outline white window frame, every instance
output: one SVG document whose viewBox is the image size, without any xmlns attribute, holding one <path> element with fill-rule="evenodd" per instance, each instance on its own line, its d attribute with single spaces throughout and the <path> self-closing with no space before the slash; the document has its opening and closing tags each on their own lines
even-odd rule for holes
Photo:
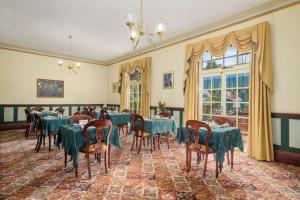
<svg viewBox="0 0 300 200">
<path fill-rule="evenodd" d="M 128 94 L 127 97 L 127 106 L 132 112 L 134 108 L 132 108 L 130 102 L 131 104 L 130 96 L 131 98 L 131 90 L 130 92 L 131 86 L 138 86 L 140 88 L 140 92 L 137 92 L 137 93 L 139 97 L 137 100 L 137 105 L 138 105 L 140 106 L 136 108 L 136 113 L 140 113 L 141 107 L 141 96 L 142 94 L 141 81 L 131 81 L 129 75 L 128 77 L 127 94 Z"/>
<path fill-rule="evenodd" d="M 249 73 L 249 83 L 250 81 L 250 63 L 244 64 L 240 64 L 232 66 L 228 68 L 205 69 L 203 69 L 202 65 L 203 63 L 201 59 L 201 65 L 199 66 L 200 70 L 199 81 L 200 85 L 199 90 L 199 107 L 198 112 L 200 120 L 202 120 L 203 115 L 207 115 L 203 113 L 203 77 L 221 76 L 221 107 L 222 111 L 220 116 L 226 116 L 226 89 L 227 91 L 226 84 L 226 75 L 230 74 Z M 249 119 L 249 115 L 248 117 L 239 117 L 238 113 L 234 116 L 228 116 L 229 117 L 235 117 L 236 119 L 236 124 L 238 127 L 238 118 L 244 118 Z M 210 116 L 218 116 L 216 115 L 212 115 L 212 113 L 211 112 Z M 244 132 L 242 133 L 246 134 L 249 132 Z M 249 90 L 251 89 L 248 86 Z M 237 79 L 237 83 L 238 85 L 238 81 Z"/>
</svg>

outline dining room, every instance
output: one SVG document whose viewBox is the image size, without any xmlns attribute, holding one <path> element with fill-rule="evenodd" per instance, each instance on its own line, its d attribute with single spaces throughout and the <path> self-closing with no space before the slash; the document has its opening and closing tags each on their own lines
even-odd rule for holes
<svg viewBox="0 0 300 200">
<path fill-rule="evenodd" d="M 169 199 L 293 199 L 300 199 L 300 84 L 298 78 L 300 71 L 299 64 L 300 0 L 247 0 L 243 1 L 231 0 L 178 1 L 138 0 L 109 1 L 105 0 L 77 1 L 0 0 L 0 199 L 144 199 L 148 200 Z"/>
</svg>

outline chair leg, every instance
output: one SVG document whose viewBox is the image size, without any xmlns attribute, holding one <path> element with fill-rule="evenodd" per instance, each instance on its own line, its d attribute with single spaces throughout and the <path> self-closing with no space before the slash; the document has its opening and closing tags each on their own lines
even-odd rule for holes
<svg viewBox="0 0 300 200">
<path fill-rule="evenodd" d="M 135 137 L 137 136 L 133 135 L 133 141 L 131 149 L 132 152 L 134 147 L 135 141 Z"/>
<path fill-rule="evenodd" d="M 43 147 L 45 147 L 45 135 L 43 138 Z"/>
<path fill-rule="evenodd" d="M 138 136 L 136 136 L 136 149 L 138 149 Z"/>
<path fill-rule="evenodd" d="M 90 164 L 89 153 L 86 153 L 87 164 L 88 172 L 88 178 L 91 179 L 91 171 Z"/>
<path fill-rule="evenodd" d="M 110 169 L 110 160 L 111 148 L 111 144 L 109 144 L 108 147 L 108 166 Z"/>
<path fill-rule="evenodd" d="M 170 132 L 168 132 L 167 135 L 167 146 L 169 150 L 169 142 Z"/>
<path fill-rule="evenodd" d="M 218 164 L 217 158 L 216 160 L 216 178 L 218 178 L 219 169 Z"/>
<path fill-rule="evenodd" d="M 64 161 L 64 165 L 66 168 L 67 164 L 67 152 L 65 148 L 64 151 L 64 159 L 65 157 Z"/>
<path fill-rule="evenodd" d="M 187 172 L 189 172 L 191 167 L 192 156 L 192 152 L 190 149 L 188 152 L 188 168 Z"/>
<path fill-rule="evenodd" d="M 105 161 L 105 170 L 107 174 L 108 172 L 108 154 L 107 156 L 108 152 L 109 151 L 105 151 L 104 157 Z"/>
<path fill-rule="evenodd" d="M 229 152 L 226 153 L 227 159 L 227 163 L 229 166 L 230 163 Z"/>
<path fill-rule="evenodd" d="M 205 178 L 207 169 L 207 167 L 208 155 L 206 152 L 205 157 L 205 161 L 203 174 L 203 178 Z"/>
<path fill-rule="evenodd" d="M 154 151 L 156 150 L 156 146 L 155 139 L 156 141 L 156 136 L 154 136 L 153 141 Z"/>
<path fill-rule="evenodd" d="M 128 124 L 126 124 L 126 135 L 129 135 L 129 131 Z"/>
<path fill-rule="evenodd" d="M 35 146 L 35 150 L 36 152 L 39 146 L 40 140 L 40 136 L 38 136 L 37 139 L 36 148 Z"/>
<path fill-rule="evenodd" d="M 150 139 L 150 150 L 152 154 L 153 141 L 152 138 L 151 140 L 149 136 L 147 139 L 149 141 Z"/>
<path fill-rule="evenodd" d="M 201 158 L 201 153 L 197 153 L 197 164 L 199 165 Z"/>
<path fill-rule="evenodd" d="M 143 145 L 145 149 L 145 138 L 143 138 Z"/>
<path fill-rule="evenodd" d="M 186 143 L 186 167 L 188 167 L 188 160 L 189 162 L 188 158 L 189 154 L 188 153 L 188 143 Z"/>
<path fill-rule="evenodd" d="M 160 149 L 160 133 L 158 136 L 158 149 Z"/>
<path fill-rule="evenodd" d="M 143 136 L 139 137 L 141 138 L 140 141 L 140 143 L 139 148 L 137 153 L 139 154 L 141 150 L 143 141 Z"/>
<path fill-rule="evenodd" d="M 39 138 L 39 143 L 37 148 L 36 151 L 38 153 L 42 144 L 44 138 L 45 138 L 43 134 L 41 133 L 39 136 L 40 140 Z"/>
<path fill-rule="evenodd" d="M 231 149 L 231 169 L 233 169 L 233 165 L 234 153 L 234 149 Z"/>
<path fill-rule="evenodd" d="M 75 166 L 75 176 L 77 179 L 78 175 L 78 161 Z"/>
<path fill-rule="evenodd" d="M 51 150 L 51 134 L 48 135 L 49 139 L 49 153 Z"/>
</svg>

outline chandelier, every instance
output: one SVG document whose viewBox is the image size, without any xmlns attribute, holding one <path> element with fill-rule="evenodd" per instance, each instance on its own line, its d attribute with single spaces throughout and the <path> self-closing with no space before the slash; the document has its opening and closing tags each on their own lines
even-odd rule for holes
<svg viewBox="0 0 300 200">
<path fill-rule="evenodd" d="M 58 63 L 59 66 L 61 71 L 63 72 L 67 70 L 70 75 L 72 71 L 74 73 L 75 73 L 76 75 L 79 69 L 81 64 L 79 63 L 81 62 L 73 62 L 69 61 L 66 63 L 65 64 L 63 60 L 59 60 Z M 71 45 L 72 35 L 69 35 L 69 58 L 71 58 L 71 50 L 72 46 Z"/>
<path fill-rule="evenodd" d="M 129 29 L 130 39 L 132 42 L 134 52 L 137 47 L 141 38 L 144 37 L 149 44 L 154 46 L 155 44 L 155 36 L 158 36 L 161 40 L 162 35 L 166 32 L 166 28 L 164 24 L 162 23 L 160 23 L 156 24 L 155 28 L 154 33 L 150 33 L 146 32 L 143 19 L 143 0 L 141 0 L 140 3 L 140 19 L 138 23 L 136 23 L 134 17 L 131 13 L 129 14 L 128 15 L 126 25 L 127 25 Z"/>
</svg>

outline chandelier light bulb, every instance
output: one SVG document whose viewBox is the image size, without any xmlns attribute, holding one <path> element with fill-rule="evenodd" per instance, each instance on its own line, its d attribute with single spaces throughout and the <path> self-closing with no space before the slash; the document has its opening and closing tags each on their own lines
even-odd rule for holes
<svg viewBox="0 0 300 200">
<path fill-rule="evenodd" d="M 78 69 L 81 65 L 81 63 L 77 62 L 76 65 L 76 66 Z"/>
<path fill-rule="evenodd" d="M 59 60 L 58 63 L 58 65 L 61 65 L 59 66 L 63 65 L 63 60 Z"/>
<path fill-rule="evenodd" d="M 134 17 L 130 12 L 127 17 L 127 21 L 126 22 L 127 26 L 131 27 L 134 26 Z"/>
<path fill-rule="evenodd" d="M 130 38 L 133 40 L 137 39 L 138 38 L 138 34 L 136 30 L 131 30 L 130 34 Z"/>
<path fill-rule="evenodd" d="M 162 23 L 158 23 L 155 28 L 155 33 L 156 33 L 160 35 L 164 34 L 166 32 L 166 28 L 164 24 Z"/>
</svg>

